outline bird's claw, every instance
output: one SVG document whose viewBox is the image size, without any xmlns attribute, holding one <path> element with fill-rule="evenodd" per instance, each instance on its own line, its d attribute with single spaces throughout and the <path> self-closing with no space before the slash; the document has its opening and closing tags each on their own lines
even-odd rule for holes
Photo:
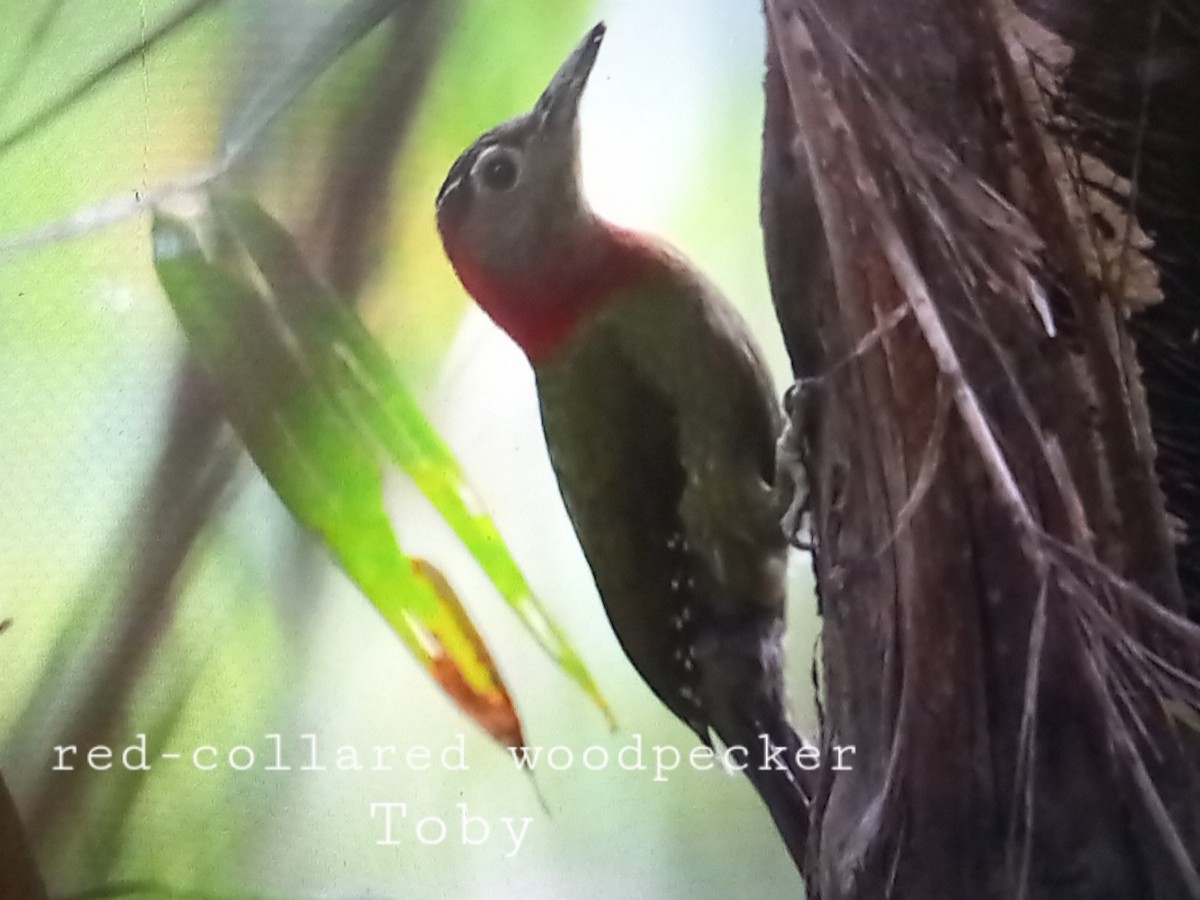
<svg viewBox="0 0 1200 900">
<path fill-rule="evenodd" d="M 800 379 L 791 385 L 784 394 L 783 403 L 785 414 L 784 426 L 776 444 L 776 466 L 775 489 L 779 508 L 783 510 L 780 519 L 780 526 L 786 539 L 795 548 L 812 552 L 814 541 L 807 519 L 810 506 L 810 493 L 808 485 L 808 437 L 805 427 L 810 395 L 815 383 L 813 379 Z"/>
</svg>

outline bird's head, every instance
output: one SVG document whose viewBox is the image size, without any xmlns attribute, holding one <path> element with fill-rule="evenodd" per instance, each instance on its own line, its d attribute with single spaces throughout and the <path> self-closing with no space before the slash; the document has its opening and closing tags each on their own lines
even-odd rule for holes
<svg viewBox="0 0 1200 900">
<path fill-rule="evenodd" d="M 581 98 L 606 29 L 601 22 L 590 31 L 555 74 L 531 111 L 510 120 L 483 134 L 454 163 L 437 196 L 437 221 L 448 255 L 457 266 L 469 258 L 471 265 L 497 274 L 527 271 L 556 246 L 588 225 L 591 215 L 580 189 L 578 112 Z"/>
<path fill-rule="evenodd" d="M 551 79 L 532 110 L 483 134 L 455 161 L 437 197 L 437 222 L 446 253 L 467 292 L 518 344 L 534 364 L 553 355 L 594 312 L 619 295 L 621 287 L 640 282 L 654 268 L 664 265 L 662 253 L 640 236 L 597 218 L 581 195 L 578 116 L 580 100 L 605 33 L 603 22 L 593 27 Z"/>
</svg>

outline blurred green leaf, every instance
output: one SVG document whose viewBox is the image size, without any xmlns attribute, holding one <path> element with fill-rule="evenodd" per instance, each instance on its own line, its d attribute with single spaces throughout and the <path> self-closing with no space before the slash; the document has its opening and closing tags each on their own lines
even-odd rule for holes
<svg viewBox="0 0 1200 900">
<path fill-rule="evenodd" d="M 35 20 L 33 26 L 8 69 L 7 75 L 0 84 L 0 116 L 11 100 L 32 62 L 40 51 L 45 41 L 67 0 L 50 0 L 44 6 Z"/>
<path fill-rule="evenodd" d="M 520 740 L 520 724 L 500 677 L 471 622 L 442 598 L 439 587 L 400 550 L 383 506 L 382 466 L 367 436 L 323 378 L 319 361 L 288 327 L 269 298 L 241 274 L 206 255 L 190 223 L 159 213 L 153 223 L 154 260 L 158 276 L 193 350 L 210 371 L 230 419 L 259 468 L 296 518 L 321 536 L 342 566 L 426 669 L 493 737 L 506 743 Z"/>
<path fill-rule="evenodd" d="M 281 313 L 319 369 L 319 378 L 335 391 L 351 417 L 361 422 L 436 508 L 546 652 L 586 692 L 612 722 L 610 709 L 577 653 L 537 599 L 452 454 L 425 417 L 415 399 L 400 380 L 386 354 L 350 309 L 338 301 L 312 276 L 290 234 L 251 200 L 226 194 L 213 195 L 213 209 L 224 233 L 237 235 L 267 285 Z"/>
<path fill-rule="evenodd" d="M 576 652 L 537 601 L 495 527 L 466 482 L 465 475 L 396 374 L 386 354 L 355 315 L 313 277 L 292 237 L 252 200 L 215 193 L 208 214 L 196 223 L 211 230 L 221 263 L 205 253 L 194 225 L 160 214 L 155 217 L 154 244 L 157 273 L 194 350 L 213 373 L 228 404 L 229 416 L 257 463 L 292 513 L 323 537 L 341 563 L 426 668 L 469 714 L 501 741 L 520 740 L 519 722 L 486 647 L 446 580 L 427 563 L 408 559 L 398 547 L 383 506 L 381 457 L 387 455 L 409 475 L 451 527 L 539 643 L 608 716 L 608 707 Z"/>
<path fill-rule="evenodd" d="M 276 78 L 270 79 L 236 115 L 227 128 L 222 144 L 221 157 L 228 162 L 236 160 L 255 142 L 261 133 L 315 81 L 349 49 L 354 46 L 401 5 L 404 0 L 350 0 L 332 14 L 327 23 L 318 30 L 292 64 L 283 67 Z"/>
</svg>

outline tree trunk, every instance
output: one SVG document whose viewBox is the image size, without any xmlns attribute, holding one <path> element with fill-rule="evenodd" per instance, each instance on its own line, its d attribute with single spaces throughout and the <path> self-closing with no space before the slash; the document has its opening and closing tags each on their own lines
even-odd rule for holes
<svg viewBox="0 0 1200 900">
<path fill-rule="evenodd" d="M 793 451 L 808 462 L 811 528 L 823 626 L 821 744 L 857 747 L 851 771 L 825 770 L 813 808 L 806 871 L 811 898 L 1200 898 L 1197 851 L 1197 630 L 1187 619 L 1173 535 L 1155 462 L 1154 389 L 1140 382 L 1126 313 L 1142 285 L 1096 266 L 1102 251 L 1085 240 L 1100 200 L 1067 188 L 1072 160 L 1047 126 L 1061 111 L 1036 88 L 1017 37 L 1034 37 L 1072 62 L 1071 47 L 996 0 L 766 0 L 769 36 L 763 171 L 763 220 L 773 295 L 797 377 Z"/>
</svg>

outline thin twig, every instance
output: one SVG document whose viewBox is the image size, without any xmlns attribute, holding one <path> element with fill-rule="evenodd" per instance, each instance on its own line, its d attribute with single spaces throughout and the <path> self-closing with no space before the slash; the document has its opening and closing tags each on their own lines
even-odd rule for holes
<svg viewBox="0 0 1200 900">
<path fill-rule="evenodd" d="M 1010 858 L 1009 883 L 1016 883 L 1018 892 L 1015 900 L 1024 900 L 1028 889 L 1028 881 L 1032 855 L 1032 837 L 1035 824 L 1034 820 L 1036 781 L 1037 720 L 1041 682 L 1041 665 L 1046 635 L 1048 580 L 1040 582 L 1038 597 L 1034 609 L 1027 648 L 1026 671 L 1021 720 L 1018 739 L 1018 755 L 1013 787 L 1012 814 L 1006 846 L 1010 851 L 1014 844 L 1019 821 L 1023 826 L 1022 844 L 1017 863 Z M 1022 816 L 1017 816 L 1019 791 Z"/>
<path fill-rule="evenodd" d="M 0 140 L 0 156 L 11 150 L 71 109 L 111 76 L 141 59 L 143 55 L 209 7 L 215 6 L 224 0 L 190 0 L 178 7 L 162 22 L 147 32 L 135 43 L 121 50 L 77 84 L 51 103 L 19 124 L 14 130 Z"/>
<path fill-rule="evenodd" d="M 83 235 L 133 216 L 177 196 L 206 188 L 240 162 L 256 145 L 270 126 L 335 59 L 379 24 L 403 0 L 353 0 L 331 16 L 329 22 L 320 28 L 293 65 L 283 67 L 282 74 L 259 90 L 224 137 L 216 161 L 183 177 L 139 190 L 123 192 L 98 203 L 88 205 L 67 216 L 15 235 L 0 236 L 0 260 Z M 0 154 L 38 127 L 66 110 L 115 69 L 129 63 L 201 9 L 220 0 L 195 0 L 148 34 L 136 47 L 129 48 L 78 86 L 70 94 L 19 127 L 15 133 L 0 141 Z"/>
<path fill-rule="evenodd" d="M 950 399 L 939 380 L 938 385 L 935 416 L 923 450 L 917 475 L 909 494 L 896 517 L 896 521 L 889 535 L 875 551 L 873 558 L 881 558 L 901 537 L 926 498 L 941 467 L 942 454 L 950 408 Z"/>
<path fill-rule="evenodd" d="M 0 261 L 70 239 L 79 237 L 121 221 L 180 195 L 203 189 L 211 184 L 226 171 L 226 166 L 219 163 L 198 170 L 177 180 L 164 182 L 149 188 L 123 192 L 98 203 L 87 205 L 67 216 L 22 233 L 0 238 Z"/>
<path fill-rule="evenodd" d="M 1172 819 L 1116 704 L 1111 691 L 1099 667 L 1099 654 L 1093 646 L 1083 656 L 1083 669 L 1094 696 L 1101 706 L 1109 725 L 1108 732 L 1111 745 L 1126 771 L 1131 775 L 1144 809 L 1163 842 L 1190 897 L 1194 900 L 1200 900 L 1200 876 L 1175 823 Z"/>
</svg>

